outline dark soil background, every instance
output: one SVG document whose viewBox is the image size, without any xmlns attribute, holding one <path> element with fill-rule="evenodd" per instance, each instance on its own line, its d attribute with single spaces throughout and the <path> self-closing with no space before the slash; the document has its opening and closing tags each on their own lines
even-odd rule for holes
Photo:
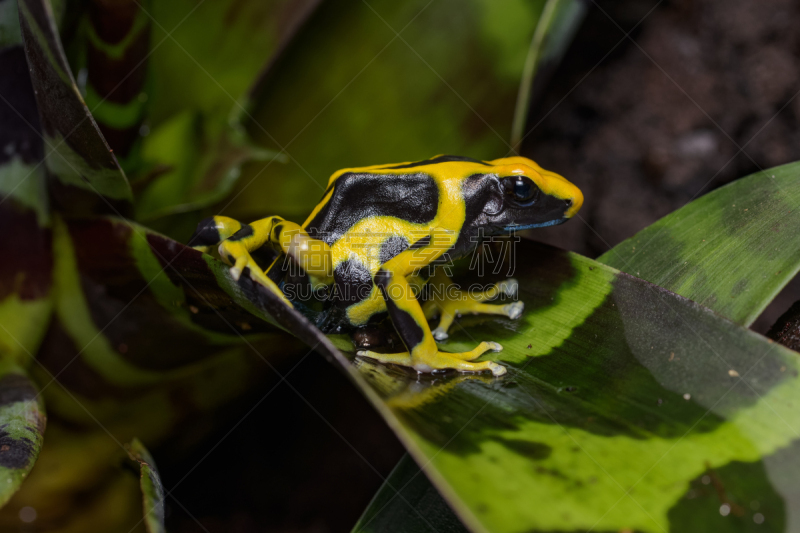
<svg viewBox="0 0 800 533">
<path fill-rule="evenodd" d="M 535 238 L 594 257 L 696 197 L 733 180 L 765 168 L 800 159 L 800 98 L 794 98 L 799 89 L 800 2 L 789 0 L 611 0 L 594 3 L 571 48 L 531 112 L 530 131 L 521 152 L 579 185 L 587 198 L 579 221 L 535 233 Z M 177 532 L 202 531 L 195 518 L 209 531 L 348 532 L 404 450 L 395 437 L 357 391 L 323 359 L 313 356 L 304 359 L 268 401 L 259 405 L 203 465 L 204 474 L 196 473 L 179 486 L 170 502 L 169 530 Z M 763 333 L 800 295 L 800 287 L 795 281 L 753 327 Z M 166 486 L 171 486 L 201 457 L 191 457 L 163 472 Z M 191 517 L 175 501 L 192 502 Z M 294 389 L 310 401 L 304 404 Z"/>
<path fill-rule="evenodd" d="M 569 178 L 583 190 L 586 200 L 579 219 L 562 226 L 538 231 L 533 237 L 594 258 L 660 218 L 710 190 L 757 171 L 800 159 L 800 74 L 800 3 L 795 0 L 681 0 L 665 1 L 619 0 L 594 2 L 582 28 L 529 119 L 531 130 L 523 145 L 522 153 Z M 752 327 L 763 334 L 792 303 L 800 298 L 800 284 L 795 280 Z"/>
</svg>

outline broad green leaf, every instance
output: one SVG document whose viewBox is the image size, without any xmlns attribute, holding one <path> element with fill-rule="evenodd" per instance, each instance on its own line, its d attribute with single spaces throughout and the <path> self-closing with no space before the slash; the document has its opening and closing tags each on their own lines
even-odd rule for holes
<svg viewBox="0 0 800 533">
<path fill-rule="evenodd" d="M 277 157 L 278 153 L 254 146 L 237 122 L 228 122 L 226 117 L 216 117 L 226 121 L 215 126 L 195 112 L 187 111 L 165 123 L 146 138 L 142 151 L 142 157 L 150 173 L 158 175 L 143 191 L 137 201 L 137 219 L 150 220 L 172 214 L 183 213 L 199 209 L 220 200 L 229 194 L 240 175 L 241 164 L 251 160 L 268 161 Z"/>
<path fill-rule="evenodd" d="M 666 288 L 699 303 L 740 324 L 750 325 L 779 292 L 800 270 L 800 248 L 796 245 L 800 230 L 800 163 L 792 163 L 743 178 L 704 195 L 646 228 L 602 255 L 599 261 Z"/>
<path fill-rule="evenodd" d="M 796 354 L 677 295 L 583 257 L 525 243 L 517 256 L 515 273 L 527 309 L 518 323 L 486 317 L 465 317 L 445 348 L 459 351 L 483 340 L 498 340 L 505 349 L 492 358 L 506 363 L 510 372 L 504 377 L 454 375 L 443 379 L 421 378 L 366 361 L 355 362 L 373 390 L 378 392 L 392 414 L 387 417 L 413 455 L 472 531 L 660 531 L 664 530 L 701 531 L 751 527 L 758 523 L 766 531 L 781 531 L 794 517 L 798 458 L 798 362 Z"/>
<path fill-rule="evenodd" d="M 233 111 L 242 112 L 235 104 L 246 105 L 248 92 L 264 67 L 293 36 L 296 31 L 321 0 L 261 2 L 253 0 L 225 0 L 200 4 L 193 0 L 176 0 L 172 2 L 154 2 L 150 13 L 153 18 L 152 55 L 150 59 L 153 74 L 150 117 L 154 127 L 187 110 L 195 110 L 206 116 L 227 116 Z"/>
<path fill-rule="evenodd" d="M 18 489 L 33 468 L 42 445 L 46 421 L 46 417 L 39 392 L 22 370 L 0 351 L 0 481 L 0 506 L 4 505 Z"/>
<path fill-rule="evenodd" d="M 127 447 L 128 453 L 131 459 L 139 464 L 140 470 L 140 483 L 143 501 L 144 522 L 148 533 L 165 533 L 164 520 L 165 516 L 164 501 L 164 488 L 159 476 L 154 460 L 148 451 L 138 439 L 134 439 Z"/>
<path fill-rule="evenodd" d="M 241 121 L 248 113 L 250 88 L 315 8 L 319 0 L 264 2 L 231 0 L 203 3 L 186 0 L 156 2 L 148 13 L 152 16 L 151 61 L 151 83 L 148 99 L 149 110 L 147 127 L 150 132 L 144 139 L 142 153 L 143 167 L 138 173 L 144 189 L 137 203 L 137 219 L 147 220 L 198 209 L 219 201 L 229 194 L 240 173 L 241 165 L 247 161 L 273 161 L 279 152 L 255 146 L 241 126 Z"/>
<path fill-rule="evenodd" d="M 303 219 L 320 198 L 331 174 L 341 168 L 389 162 L 425 159 L 439 153 L 456 153 L 486 159 L 501 157 L 509 152 L 508 140 L 519 84 L 533 32 L 543 8 L 545 0 L 448 0 L 403 2 L 349 0 L 323 3 L 254 92 L 254 121 L 247 127 L 256 140 L 268 149 L 285 152 L 290 162 L 285 165 L 274 162 L 245 166 L 227 213 L 245 220 L 278 213 L 292 219 Z"/>
<path fill-rule="evenodd" d="M 44 157 L 50 195 L 54 202 L 53 208 L 71 214 L 84 215 L 94 213 L 126 213 L 130 211 L 131 193 L 130 186 L 113 153 L 101 135 L 78 90 L 61 46 L 51 6 L 48 0 L 19 0 L 19 13 L 21 33 L 40 117 L 45 146 Z"/>
</svg>

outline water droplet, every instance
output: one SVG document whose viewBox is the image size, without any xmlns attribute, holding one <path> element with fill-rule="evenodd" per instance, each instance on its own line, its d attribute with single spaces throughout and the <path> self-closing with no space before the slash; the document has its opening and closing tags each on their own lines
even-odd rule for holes
<svg viewBox="0 0 800 533">
<path fill-rule="evenodd" d="M 720 507 L 719 511 L 722 516 L 728 516 L 730 513 L 731 509 L 729 504 L 722 504 Z"/>
<path fill-rule="evenodd" d="M 691 394 L 689 393 L 685 393 L 683 396 L 684 400 L 688 400 L 687 401 L 691 399 Z"/>
</svg>

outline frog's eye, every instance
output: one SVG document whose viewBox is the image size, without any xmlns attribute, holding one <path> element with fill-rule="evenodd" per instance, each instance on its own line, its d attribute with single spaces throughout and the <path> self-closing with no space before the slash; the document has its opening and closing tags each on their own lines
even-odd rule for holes
<svg viewBox="0 0 800 533">
<path fill-rule="evenodd" d="M 504 181 L 504 186 L 506 194 L 513 196 L 516 201 L 521 202 L 527 202 L 535 199 L 539 190 L 539 189 L 531 179 L 524 176 L 517 176 L 513 177 L 507 178 Z"/>
</svg>

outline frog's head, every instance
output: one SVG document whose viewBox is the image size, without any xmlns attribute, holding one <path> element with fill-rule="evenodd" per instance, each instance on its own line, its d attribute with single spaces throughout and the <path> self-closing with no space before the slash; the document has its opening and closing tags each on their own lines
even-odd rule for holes
<svg viewBox="0 0 800 533">
<path fill-rule="evenodd" d="M 556 225 L 565 222 L 577 213 L 583 202 L 583 195 L 577 187 L 560 175 L 545 170 L 531 160 L 523 157 L 509 157 L 486 162 L 493 167 L 491 171 L 484 174 L 481 179 L 479 196 L 482 212 L 480 217 L 481 225 L 494 232 L 518 230 Z"/>
</svg>

